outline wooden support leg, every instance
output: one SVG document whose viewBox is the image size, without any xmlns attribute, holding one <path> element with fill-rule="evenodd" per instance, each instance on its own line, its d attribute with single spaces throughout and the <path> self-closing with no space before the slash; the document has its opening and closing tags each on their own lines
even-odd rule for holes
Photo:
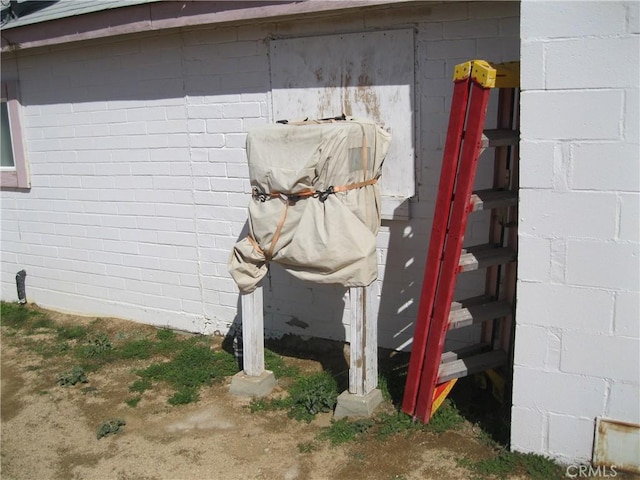
<svg viewBox="0 0 640 480">
<path fill-rule="evenodd" d="M 379 289 L 376 281 L 367 287 L 351 288 L 350 293 L 351 312 L 350 331 L 351 340 L 350 349 L 349 393 L 362 396 L 367 394 L 377 388 L 378 379 L 377 336 L 378 302 L 377 293 Z"/>
<path fill-rule="evenodd" d="M 273 372 L 265 370 L 264 357 L 264 329 L 263 306 L 263 292 L 260 285 L 253 293 L 241 295 L 243 358 L 243 371 L 233 376 L 230 388 L 230 393 L 237 396 L 254 397 L 263 397 L 269 394 L 277 384 Z"/>
<path fill-rule="evenodd" d="M 243 361 L 243 370 L 246 376 L 260 376 L 264 371 L 264 329 L 263 306 L 263 293 L 262 286 L 258 286 L 253 292 L 241 295 L 242 321 Z"/>
<path fill-rule="evenodd" d="M 371 417 L 375 409 L 383 400 L 381 391 L 377 389 L 378 379 L 377 332 L 378 306 L 378 289 L 377 282 L 373 282 L 369 287 L 350 288 L 350 304 L 351 308 L 350 331 L 350 355 L 349 388 L 338 397 L 334 418 L 351 417 Z"/>
</svg>

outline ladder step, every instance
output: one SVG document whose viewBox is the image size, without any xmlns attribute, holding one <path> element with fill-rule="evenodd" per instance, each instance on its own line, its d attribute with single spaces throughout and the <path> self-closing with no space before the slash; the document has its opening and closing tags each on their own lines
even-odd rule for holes
<svg viewBox="0 0 640 480">
<path fill-rule="evenodd" d="M 449 330 L 476 324 L 506 316 L 512 313 L 512 307 L 510 303 L 505 301 L 494 301 L 488 300 L 481 303 L 476 303 L 476 299 L 483 297 L 477 297 L 459 302 L 453 302 L 457 305 L 460 305 L 460 308 L 455 308 L 452 303 L 452 308 L 449 317 Z"/>
<path fill-rule="evenodd" d="M 513 146 L 518 145 L 519 139 L 519 131 L 507 129 L 489 129 L 484 131 L 482 137 L 482 148 L 492 147 Z"/>
<path fill-rule="evenodd" d="M 470 357 L 459 359 L 455 361 L 441 364 L 439 368 L 437 384 L 451 380 L 455 378 L 459 378 L 503 365 L 507 364 L 507 353 L 501 350 L 496 350 Z"/>
<path fill-rule="evenodd" d="M 515 261 L 517 257 L 516 253 L 513 249 L 506 247 L 496 247 L 492 245 L 480 245 L 478 246 L 470 247 L 462 251 L 459 262 L 459 272 L 466 272 L 501 264 L 509 263 Z"/>
<path fill-rule="evenodd" d="M 453 362 L 459 359 L 468 357 L 485 352 L 490 349 L 490 343 L 480 343 L 458 348 L 459 349 L 454 350 L 445 352 L 442 353 L 441 358 L 440 365 Z"/>
<path fill-rule="evenodd" d="M 495 208 L 508 207 L 516 205 L 518 198 L 517 193 L 509 190 L 502 190 L 489 189 L 485 190 L 481 190 L 474 192 L 471 196 L 472 211 L 478 211 L 494 209 Z"/>
</svg>

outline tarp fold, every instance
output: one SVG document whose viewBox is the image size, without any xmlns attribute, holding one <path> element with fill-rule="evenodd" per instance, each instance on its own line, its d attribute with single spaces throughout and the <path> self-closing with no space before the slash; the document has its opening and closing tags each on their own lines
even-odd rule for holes
<svg viewBox="0 0 640 480">
<path fill-rule="evenodd" d="M 294 276 L 310 282 L 340 284 L 348 287 L 365 286 L 377 278 L 376 235 L 380 226 L 380 188 L 377 182 L 391 139 L 390 134 L 370 120 L 348 118 L 338 121 L 312 121 L 267 125 L 253 130 L 248 134 L 246 148 L 251 186 L 253 193 L 249 201 L 249 235 L 234 246 L 228 267 L 242 294 L 252 292 L 267 273 L 269 262 L 276 262 Z"/>
</svg>

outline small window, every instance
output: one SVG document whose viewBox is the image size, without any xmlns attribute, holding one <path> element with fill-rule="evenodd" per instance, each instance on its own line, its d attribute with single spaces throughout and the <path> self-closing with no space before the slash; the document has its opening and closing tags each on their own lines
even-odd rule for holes
<svg viewBox="0 0 640 480">
<path fill-rule="evenodd" d="M 2 188 L 29 188 L 30 186 L 23 141 L 23 134 L 21 124 L 21 106 L 18 99 L 16 82 L 2 82 L 1 86 L 2 92 L 0 103 L 0 172 Z"/>
</svg>

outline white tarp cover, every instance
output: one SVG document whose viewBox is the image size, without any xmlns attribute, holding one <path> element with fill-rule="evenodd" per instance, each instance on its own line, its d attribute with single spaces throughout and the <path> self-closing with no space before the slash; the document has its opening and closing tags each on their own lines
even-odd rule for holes
<svg viewBox="0 0 640 480">
<path fill-rule="evenodd" d="M 376 235 L 380 226 L 380 189 L 376 181 L 380 177 L 382 164 L 391 140 L 391 135 L 370 120 L 348 118 L 344 120 L 328 121 L 310 121 L 269 125 L 252 130 L 247 137 L 246 149 L 253 192 L 249 207 L 249 235 L 235 245 L 229 261 L 229 271 L 243 293 L 252 292 L 267 273 L 269 261 L 277 262 L 294 276 L 310 282 L 339 284 L 350 287 L 367 286 L 377 278 Z M 336 193 L 325 193 L 330 187 L 334 189 Z"/>
</svg>

